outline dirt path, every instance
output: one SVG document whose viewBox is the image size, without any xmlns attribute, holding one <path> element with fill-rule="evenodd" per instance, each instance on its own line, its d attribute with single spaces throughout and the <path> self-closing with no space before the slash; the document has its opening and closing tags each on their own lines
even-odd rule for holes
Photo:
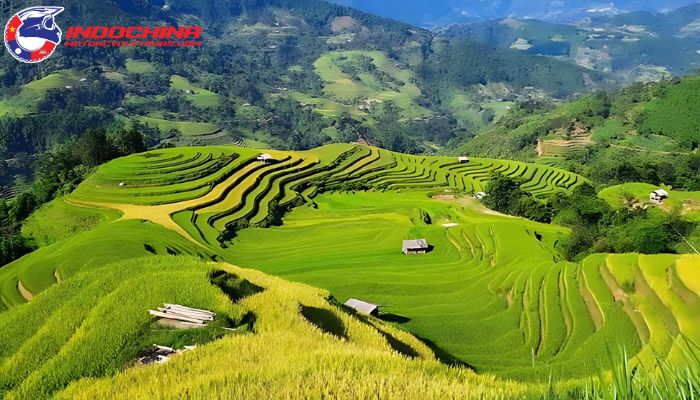
<svg viewBox="0 0 700 400">
<path fill-rule="evenodd" d="M 18 289 L 20 293 L 25 300 L 29 301 L 33 300 L 34 296 L 34 295 L 25 288 L 22 283 L 21 280 L 18 280 Z"/>
<path fill-rule="evenodd" d="M 117 221 L 136 220 L 146 220 L 158 224 L 179 234 L 189 240 L 201 246 L 202 245 L 193 238 L 180 226 L 172 219 L 171 215 L 176 212 L 189 208 L 183 205 L 190 202 L 176 203 L 167 205 L 153 206 L 133 205 L 129 204 L 111 203 L 88 202 L 71 199 L 66 199 L 67 202 L 74 205 L 96 208 L 106 208 L 116 210 L 123 214 Z"/>
</svg>

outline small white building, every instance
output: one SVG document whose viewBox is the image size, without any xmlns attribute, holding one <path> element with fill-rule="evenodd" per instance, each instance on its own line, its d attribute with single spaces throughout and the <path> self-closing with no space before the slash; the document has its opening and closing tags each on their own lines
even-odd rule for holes
<svg viewBox="0 0 700 400">
<path fill-rule="evenodd" d="M 379 314 L 379 305 L 374 304 L 363 301 L 357 299 L 351 298 L 344 303 L 345 306 L 354 310 L 358 313 L 367 315 L 378 316 Z"/>
<path fill-rule="evenodd" d="M 403 240 L 402 251 L 405 256 L 406 255 L 425 254 L 431 249 L 426 239 L 420 239 L 416 240 Z"/>
<path fill-rule="evenodd" d="M 668 199 L 669 198 L 669 194 L 666 190 L 662 189 L 659 189 L 652 192 L 651 191 L 650 197 L 650 201 L 653 203 L 658 204 L 662 204 L 664 200 Z"/>
<path fill-rule="evenodd" d="M 469 157 L 465 156 L 460 156 L 458 159 L 459 163 L 468 163 L 470 161 Z"/>
<path fill-rule="evenodd" d="M 122 187 L 126 187 L 127 185 L 127 183 L 125 182 L 120 182 L 118 186 L 124 188 Z"/>
<path fill-rule="evenodd" d="M 262 154 L 257 157 L 257 161 L 259 161 L 265 164 L 270 164 L 274 162 L 274 157 L 269 154 L 265 154 L 267 153 L 263 154 Z"/>
</svg>

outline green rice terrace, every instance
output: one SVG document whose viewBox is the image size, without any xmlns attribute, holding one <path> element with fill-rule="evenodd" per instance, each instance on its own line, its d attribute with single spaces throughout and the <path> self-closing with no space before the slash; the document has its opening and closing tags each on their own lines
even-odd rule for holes
<svg viewBox="0 0 700 400">
<path fill-rule="evenodd" d="M 545 385 L 549 379 L 582 379 L 599 374 L 608 351 L 624 348 L 631 363 L 651 366 L 659 357 L 673 362 L 683 359 L 682 337 L 700 343 L 700 256 L 686 255 L 595 254 L 578 263 L 566 262 L 557 250 L 559 241 L 570 233 L 566 228 L 503 215 L 485 208 L 472 196 L 483 191 L 494 171 L 523 180 L 522 189 L 543 200 L 586 182 L 583 177 L 552 166 L 493 159 L 415 156 L 360 145 L 336 144 L 302 152 L 264 151 L 230 146 L 163 149 L 125 157 L 103 165 L 71 194 L 44 207 L 27 222 L 22 231 L 45 246 L 0 270 L 0 398 L 38 398 L 53 395 L 81 377 L 92 377 L 69 386 L 60 398 L 108 398 L 110 387 L 128 385 L 121 397 L 156 396 L 166 392 L 146 392 L 155 381 L 172 396 L 178 394 L 178 378 L 189 368 L 206 370 L 189 387 L 193 395 L 224 386 L 226 364 L 238 364 L 231 378 L 252 384 L 226 393 L 231 396 L 261 394 L 276 397 L 303 397 L 326 385 L 311 378 L 298 388 L 259 380 L 244 368 L 262 356 L 266 374 L 288 379 L 292 373 L 263 351 L 281 352 L 295 364 L 298 350 L 307 347 L 313 356 L 312 370 L 334 354 L 348 362 L 351 352 L 361 354 L 373 367 L 342 377 L 343 362 L 333 361 L 322 371 L 341 389 L 328 395 L 364 397 L 347 386 L 352 378 L 378 380 L 389 389 L 408 392 L 421 386 L 426 398 L 479 396 L 522 397 L 539 388 L 506 381 L 488 386 L 488 379 L 531 380 Z M 197 353 L 149 373 L 147 368 L 123 369 L 136 355 L 149 331 L 146 309 L 170 301 L 227 314 L 231 327 L 245 325 L 247 311 L 256 314 L 255 337 L 235 335 L 210 344 Z M 265 291 L 232 304 L 206 283 L 213 268 L 250 280 Z M 359 298 L 382 306 L 381 318 L 349 318 L 334 302 Z M 403 239 L 426 239 L 431 247 L 427 254 L 408 256 L 400 252 Z M 437 360 L 471 367 L 484 376 L 438 364 Z M 398 376 L 425 373 L 402 389 Z M 321 288 L 330 293 L 268 277 L 262 273 Z M 167 255 L 186 255 L 219 262 L 215 264 Z M 299 336 L 315 324 L 321 328 L 314 336 Z M 247 356 L 214 358 L 220 350 Z M 85 351 L 100 346 L 101 355 L 91 358 Z M 263 273 L 221 265 L 224 261 Z M 344 337 L 343 348 L 329 345 Z M 312 325 L 299 326 L 302 316 Z M 378 376 L 364 376 L 376 367 Z M 389 368 L 390 359 L 402 360 Z M 117 330 L 99 324 L 102 319 Z M 471 379 L 468 391 L 463 379 Z"/>
</svg>

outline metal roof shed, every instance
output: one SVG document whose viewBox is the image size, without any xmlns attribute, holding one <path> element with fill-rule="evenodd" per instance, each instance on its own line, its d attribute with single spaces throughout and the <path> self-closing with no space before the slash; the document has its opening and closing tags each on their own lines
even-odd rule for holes
<svg viewBox="0 0 700 400">
<path fill-rule="evenodd" d="M 402 250 L 403 254 L 407 255 L 412 254 L 423 254 L 427 253 L 430 247 L 426 239 L 420 239 L 416 240 L 403 240 Z"/>
<path fill-rule="evenodd" d="M 374 304 L 363 301 L 357 299 L 351 298 L 344 303 L 345 306 L 350 308 L 361 314 L 371 315 L 374 316 L 378 316 L 379 312 L 379 305 Z"/>
</svg>

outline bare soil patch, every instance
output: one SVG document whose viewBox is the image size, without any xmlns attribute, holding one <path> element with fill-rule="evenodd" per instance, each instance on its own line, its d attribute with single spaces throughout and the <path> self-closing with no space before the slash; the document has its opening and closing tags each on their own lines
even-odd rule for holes
<svg viewBox="0 0 700 400">
<path fill-rule="evenodd" d="M 340 33 L 344 31 L 353 29 L 358 25 L 357 21 L 353 18 L 349 16 L 340 16 L 342 17 L 337 17 L 332 21 L 331 25 L 331 29 L 333 33 Z"/>
</svg>

